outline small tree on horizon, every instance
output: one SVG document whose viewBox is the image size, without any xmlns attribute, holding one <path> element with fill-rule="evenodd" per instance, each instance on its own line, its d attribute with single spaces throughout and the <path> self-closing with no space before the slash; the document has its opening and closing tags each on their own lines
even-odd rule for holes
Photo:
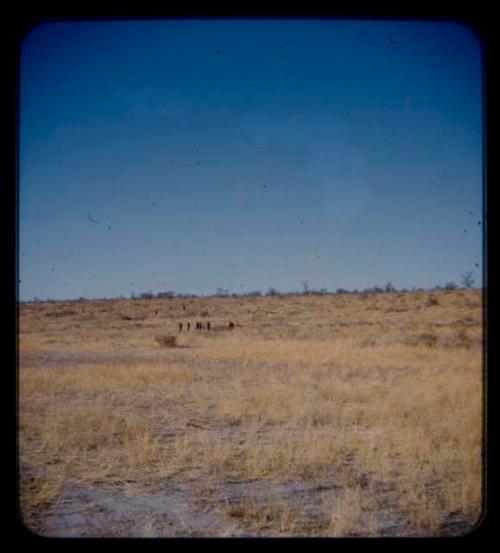
<svg viewBox="0 0 500 553">
<path fill-rule="evenodd" d="M 385 291 L 388 292 L 395 292 L 396 290 L 394 286 L 393 286 L 391 282 L 388 282 L 385 286 Z"/>
<path fill-rule="evenodd" d="M 473 272 L 469 271 L 461 275 L 460 283 L 461 283 L 463 287 L 468 289 L 473 287 L 474 282 L 474 278 L 472 277 L 472 273 Z"/>
</svg>

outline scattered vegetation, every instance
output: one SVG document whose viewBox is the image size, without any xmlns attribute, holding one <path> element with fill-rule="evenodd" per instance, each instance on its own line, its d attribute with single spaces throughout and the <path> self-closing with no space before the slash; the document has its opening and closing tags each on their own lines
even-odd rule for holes
<svg viewBox="0 0 500 553">
<path fill-rule="evenodd" d="M 145 298 L 75 302 L 26 302 L 19 307 L 19 432 L 20 502 L 23 521 L 42 535 L 133 536 L 435 536 L 464 534 L 476 524 L 482 511 L 482 291 L 469 290 L 278 295 L 198 298 Z M 194 322 L 200 313 L 210 314 L 213 332 L 178 332 L 178 322 Z M 231 320 L 237 324 L 233 331 L 223 332 Z"/>
<path fill-rule="evenodd" d="M 137 300 L 172 299 L 174 298 L 191 299 L 202 297 L 230 297 L 234 298 L 270 296 L 287 297 L 301 295 L 328 295 L 359 294 L 357 289 L 351 290 L 339 287 L 333 292 L 328 290 L 327 288 L 315 289 L 310 288 L 308 281 L 302 281 L 302 291 L 292 291 L 282 292 L 273 287 L 269 287 L 265 294 L 260 290 L 239 293 L 233 292 L 226 288 L 218 287 L 213 295 L 202 296 L 197 294 L 189 293 L 181 293 L 170 290 L 155 293 L 152 291 L 142 292 L 138 294 L 131 292 L 130 299 Z M 368 294 L 378 294 L 396 292 L 409 292 L 406 288 L 397 289 L 390 281 L 383 286 L 376 285 L 370 288 L 365 288 L 361 293 Z M 472 275 L 472 271 L 468 271 L 460 276 L 460 282 L 463 289 L 472 289 L 475 281 Z M 454 281 L 449 281 L 443 286 L 437 285 L 432 288 L 432 291 L 453 290 L 459 289 L 459 287 Z M 49 302 L 58 301 L 53 299 L 42 300 L 35 296 L 31 301 L 37 303 L 44 301 Z M 427 291 L 423 288 L 413 286 L 412 291 L 420 292 Z M 87 300 L 82 296 L 75 300 L 66 300 L 79 302 Z M 113 299 L 124 299 L 123 295 Z"/>
</svg>

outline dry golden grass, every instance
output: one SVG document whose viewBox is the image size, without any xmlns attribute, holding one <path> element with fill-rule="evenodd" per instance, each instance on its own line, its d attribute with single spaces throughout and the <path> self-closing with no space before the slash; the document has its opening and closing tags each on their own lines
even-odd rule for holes
<svg viewBox="0 0 500 553">
<path fill-rule="evenodd" d="M 21 510 L 26 524 L 40 534 L 59 535 L 53 518 L 64 520 L 66 495 L 77 488 L 151 499 L 151 505 L 142 514 L 142 525 L 124 530 L 125 521 L 111 508 L 90 527 L 72 531 L 78 535 L 233 535 L 320 536 L 436 535 L 459 534 L 470 530 L 481 516 L 482 494 L 482 316 L 480 291 L 462 291 L 241 298 L 210 298 L 33 303 L 20 305 L 19 440 Z M 211 321 L 214 331 L 177 332 L 178 322 Z M 154 340 L 158 335 L 175 336 L 177 347 L 163 347 Z M 162 505 L 175 497 L 172 513 L 160 514 L 152 497 Z M 233 331 L 226 330 L 229 320 L 237 324 Z"/>
</svg>

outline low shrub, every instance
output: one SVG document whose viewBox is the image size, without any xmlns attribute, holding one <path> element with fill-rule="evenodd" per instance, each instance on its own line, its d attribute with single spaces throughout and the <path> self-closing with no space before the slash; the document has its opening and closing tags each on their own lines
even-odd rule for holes
<svg viewBox="0 0 500 553">
<path fill-rule="evenodd" d="M 178 346 L 176 337 L 171 335 L 160 335 L 155 337 L 156 342 L 161 346 L 164 347 L 176 347 Z"/>
</svg>

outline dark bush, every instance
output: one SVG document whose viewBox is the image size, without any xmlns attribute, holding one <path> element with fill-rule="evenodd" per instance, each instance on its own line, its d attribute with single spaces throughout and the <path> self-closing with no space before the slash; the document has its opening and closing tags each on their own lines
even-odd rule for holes
<svg viewBox="0 0 500 553">
<path fill-rule="evenodd" d="M 461 348 L 470 349 L 474 341 L 470 338 L 465 329 L 460 330 L 448 335 L 443 338 L 443 345 L 448 348 Z"/>
<path fill-rule="evenodd" d="M 434 296 L 429 296 L 427 300 L 427 306 L 434 306 L 439 305 L 439 299 Z"/>
<path fill-rule="evenodd" d="M 175 297 L 176 295 L 177 294 L 173 291 L 167 291 L 163 292 L 159 292 L 156 297 L 160 299 L 165 298 L 170 299 Z"/>
<path fill-rule="evenodd" d="M 155 337 L 156 342 L 162 347 L 176 347 L 178 346 L 177 342 L 177 338 L 175 336 L 167 335 L 159 335 Z"/>
<path fill-rule="evenodd" d="M 391 282 L 388 282 L 385 286 L 385 292 L 395 292 L 396 290 L 394 286 L 393 286 Z"/>
<path fill-rule="evenodd" d="M 407 336 L 404 341 L 408 345 L 425 345 L 429 347 L 433 347 L 437 345 L 438 340 L 438 336 L 436 334 L 425 332 L 427 333 L 421 333 L 417 335 Z"/>
<path fill-rule="evenodd" d="M 256 291 L 249 292 L 245 294 L 245 296 L 252 297 L 258 297 L 262 296 L 262 292 L 260 290 L 256 290 Z"/>
</svg>

